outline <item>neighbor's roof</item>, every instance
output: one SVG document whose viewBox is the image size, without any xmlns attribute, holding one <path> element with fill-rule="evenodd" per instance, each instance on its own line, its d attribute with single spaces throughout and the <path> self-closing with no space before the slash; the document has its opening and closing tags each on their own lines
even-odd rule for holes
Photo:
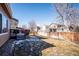
<svg viewBox="0 0 79 59">
<path fill-rule="evenodd" d="M 14 20 L 18 22 L 18 19 L 14 18 L 11 18 Z"/>
</svg>

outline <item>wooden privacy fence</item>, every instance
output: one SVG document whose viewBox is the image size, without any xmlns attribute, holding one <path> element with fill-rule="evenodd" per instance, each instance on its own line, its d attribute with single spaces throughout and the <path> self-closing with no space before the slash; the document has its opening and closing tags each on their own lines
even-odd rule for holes
<svg viewBox="0 0 79 59">
<path fill-rule="evenodd" d="M 54 33 L 50 33 L 49 36 L 53 35 L 52 36 L 54 35 L 55 36 L 61 36 L 66 40 L 74 41 L 75 42 L 79 42 L 79 33 L 77 32 L 52 32 Z"/>
</svg>

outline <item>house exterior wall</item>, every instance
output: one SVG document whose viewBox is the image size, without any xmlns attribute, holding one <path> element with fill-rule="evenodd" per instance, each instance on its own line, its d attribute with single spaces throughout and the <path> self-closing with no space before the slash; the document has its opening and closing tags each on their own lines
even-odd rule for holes
<svg viewBox="0 0 79 59">
<path fill-rule="evenodd" d="M 18 28 L 18 22 L 12 19 L 10 23 L 11 25 L 11 29 L 16 29 L 17 26 Z"/>
<path fill-rule="evenodd" d="M 8 32 L 6 33 L 0 34 L 0 48 L 9 38 L 9 33 Z"/>
<path fill-rule="evenodd" d="M 9 39 L 9 35 L 10 23 L 9 23 L 11 19 L 11 14 L 10 7 L 8 7 L 9 5 L 4 3 L 0 3 L 0 14 L 2 15 L 2 19 L 1 18 L 0 20 L 2 20 L 2 24 L 1 23 L 2 28 L 1 29 L 3 28 L 4 22 L 3 24 L 4 21 L 3 21 L 5 17 L 5 22 L 8 20 L 8 21 L 9 22 L 4 25 L 9 28 L 6 29 L 8 29 L 7 32 L 5 32 L 1 31 L 0 36 L 0 47 Z"/>
</svg>

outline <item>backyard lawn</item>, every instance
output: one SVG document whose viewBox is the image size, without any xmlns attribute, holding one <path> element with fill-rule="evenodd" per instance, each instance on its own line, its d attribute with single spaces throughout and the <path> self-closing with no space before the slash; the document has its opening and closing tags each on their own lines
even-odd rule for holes
<svg viewBox="0 0 79 59">
<path fill-rule="evenodd" d="M 47 37 L 43 36 L 45 37 L 41 36 L 29 36 L 27 39 L 23 40 L 14 40 L 12 39 L 7 42 L 1 49 L 1 51 L 0 51 L 2 56 L 13 56 L 11 55 L 17 56 L 21 56 L 19 55 L 26 56 L 79 56 L 79 48 L 78 44 L 72 43 L 72 42 L 60 39 L 57 39 L 53 38 L 55 39 Z M 16 44 L 13 44 L 13 42 L 16 42 Z"/>
<path fill-rule="evenodd" d="M 79 57 L 79 46 L 74 43 L 69 42 L 64 40 L 50 39 L 41 39 L 44 41 L 54 46 L 52 47 L 47 48 L 43 50 L 42 51 L 42 55 L 45 56 L 55 56 L 53 55 L 58 56 L 63 56 L 61 55 L 68 56 L 73 56 L 73 55 L 77 56 L 78 55 Z"/>
</svg>

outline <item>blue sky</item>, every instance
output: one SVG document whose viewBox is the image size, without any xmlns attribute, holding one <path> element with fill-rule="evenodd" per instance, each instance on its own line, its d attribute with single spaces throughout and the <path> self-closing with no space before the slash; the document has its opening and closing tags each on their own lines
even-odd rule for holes
<svg viewBox="0 0 79 59">
<path fill-rule="evenodd" d="M 11 4 L 11 8 L 13 13 L 13 17 L 19 20 L 19 26 L 22 25 L 26 25 L 32 20 L 33 20 L 37 23 L 35 24 L 42 25 L 49 24 L 53 22 L 55 22 L 55 21 L 56 15 L 57 17 L 56 10 L 53 8 L 55 7 L 50 5 L 52 4 L 44 3 L 37 3 L 35 4 L 31 3 L 33 4 L 29 3 L 24 3 L 26 4 L 22 3 L 15 3 L 17 4 L 13 3 L 15 4 Z"/>
<path fill-rule="evenodd" d="M 37 25 L 45 25 L 49 24 L 53 22 L 56 22 L 56 18 L 58 15 L 53 4 L 51 7 L 51 4 L 47 3 L 34 3 L 36 4 L 32 3 L 13 3 L 15 4 L 11 4 L 11 8 L 13 13 L 13 17 L 19 20 L 19 26 L 23 25 L 27 25 L 30 21 L 34 20 L 35 21 Z M 75 8 L 79 8 L 79 4 L 73 4 L 74 9 Z"/>
</svg>

